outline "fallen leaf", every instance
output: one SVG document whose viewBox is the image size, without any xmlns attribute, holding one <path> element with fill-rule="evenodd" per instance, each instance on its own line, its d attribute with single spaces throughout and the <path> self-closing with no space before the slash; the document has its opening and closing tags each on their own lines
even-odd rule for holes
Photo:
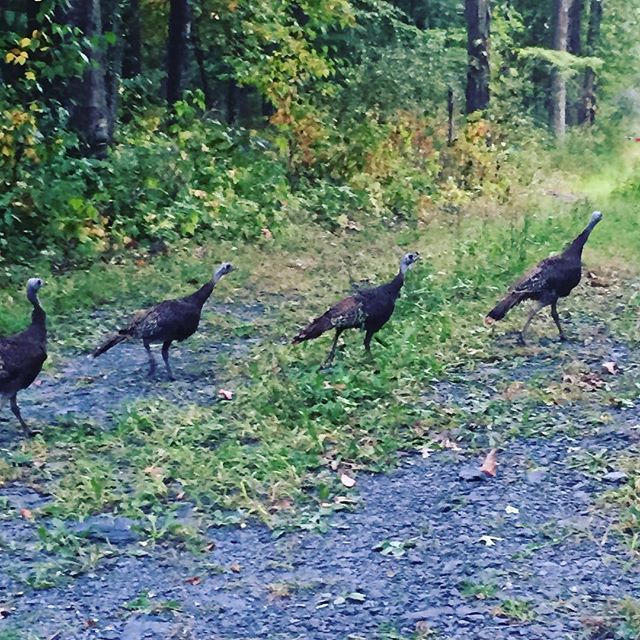
<svg viewBox="0 0 640 640">
<path fill-rule="evenodd" d="M 22 508 L 21 510 L 20 508 L 20 514 L 24 519 L 32 521 L 34 518 L 31 510 L 30 510 L 26 508 Z"/>
<path fill-rule="evenodd" d="M 491 449 L 487 455 L 480 469 L 484 473 L 495 478 L 496 474 L 497 461 L 496 458 L 496 449 Z"/>
<path fill-rule="evenodd" d="M 618 371 L 617 363 L 613 361 L 608 361 L 610 362 L 604 362 L 602 365 L 602 369 L 606 372 L 612 375 L 615 375 Z"/>
<path fill-rule="evenodd" d="M 263 237 L 267 240 L 271 240 L 273 239 L 273 235 L 271 231 L 267 228 L 262 228 L 261 231 Z"/>
<path fill-rule="evenodd" d="M 192 576 L 185 579 L 185 583 L 187 583 L 195 586 L 200 584 L 201 582 L 201 577 L 199 576 Z"/>
<path fill-rule="evenodd" d="M 510 505 L 507 505 L 505 509 L 505 512 L 508 514 L 519 514 L 519 509 L 514 507 Z"/>
<path fill-rule="evenodd" d="M 352 488 L 356 484 L 356 480 L 344 473 L 342 473 L 340 477 L 340 480 L 343 485 L 348 488 Z"/>
<path fill-rule="evenodd" d="M 164 470 L 161 468 L 153 466 L 148 466 L 143 470 L 145 474 L 146 474 L 155 478 L 163 478 L 165 474 Z"/>
<path fill-rule="evenodd" d="M 229 401 L 233 399 L 234 395 L 232 391 L 220 388 L 218 392 L 219 397 Z"/>
<path fill-rule="evenodd" d="M 422 458 L 426 459 L 426 458 L 430 457 L 431 453 L 433 453 L 433 449 L 427 446 L 425 446 L 420 449 L 420 451 Z"/>
<path fill-rule="evenodd" d="M 230 571 L 231 571 L 235 573 L 239 573 L 241 570 L 241 565 L 237 562 L 233 562 L 229 567 Z"/>
<path fill-rule="evenodd" d="M 487 546 L 495 546 L 495 542 L 497 541 L 501 541 L 504 539 L 502 538 L 486 535 L 482 535 L 478 540 L 478 542 L 482 542 Z"/>
</svg>

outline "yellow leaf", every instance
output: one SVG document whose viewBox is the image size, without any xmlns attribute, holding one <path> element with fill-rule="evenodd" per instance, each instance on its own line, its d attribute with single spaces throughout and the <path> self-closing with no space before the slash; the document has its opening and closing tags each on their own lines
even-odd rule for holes
<svg viewBox="0 0 640 640">
<path fill-rule="evenodd" d="M 19 44 L 23 49 L 31 44 L 31 39 L 27 37 L 23 37 L 19 42 Z"/>
<path fill-rule="evenodd" d="M 30 80 L 34 81 L 36 80 L 36 76 L 35 72 L 31 71 L 27 71 L 25 74 L 25 77 Z"/>
<path fill-rule="evenodd" d="M 16 56 L 11 52 L 7 52 L 5 58 L 5 62 L 9 63 L 13 61 Z"/>
</svg>

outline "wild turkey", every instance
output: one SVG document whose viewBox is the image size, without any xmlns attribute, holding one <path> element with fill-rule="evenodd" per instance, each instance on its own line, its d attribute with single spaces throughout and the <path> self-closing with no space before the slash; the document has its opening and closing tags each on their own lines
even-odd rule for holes
<svg viewBox="0 0 640 640">
<path fill-rule="evenodd" d="M 525 333 L 534 316 L 543 308 L 550 305 L 552 317 L 558 329 L 561 341 L 567 340 L 561 326 L 557 308 L 557 299 L 568 296 L 581 280 L 581 260 L 583 248 L 593 229 L 603 217 L 602 212 L 594 211 L 587 226 L 565 249 L 561 254 L 544 259 L 512 287 L 508 293 L 486 316 L 485 323 L 490 325 L 504 317 L 509 310 L 523 301 L 530 299 L 536 301 L 529 314 L 519 336 L 520 343 L 525 344 Z"/>
<path fill-rule="evenodd" d="M 12 411 L 27 434 L 32 433 L 22 416 L 17 403 L 17 393 L 31 385 L 41 370 L 44 362 L 47 358 L 46 347 L 46 314 L 40 304 L 38 297 L 38 291 L 43 285 L 43 281 L 39 278 L 30 278 L 27 284 L 27 298 L 33 306 L 30 326 L 18 334 L 0 339 L 0 409 L 9 399 Z"/>
<path fill-rule="evenodd" d="M 156 363 L 150 348 L 150 343 L 162 343 L 162 355 L 169 379 L 175 380 L 169 362 L 169 349 L 173 341 L 182 341 L 191 336 L 197 329 L 200 321 L 202 308 L 220 279 L 234 269 L 231 263 L 222 263 L 215 272 L 212 279 L 192 294 L 182 298 L 164 301 L 146 310 L 142 310 L 134 314 L 129 324 L 107 338 L 91 355 L 96 358 L 121 342 L 131 338 L 141 339 L 149 357 L 149 376 L 154 376 L 156 368 Z"/>
<path fill-rule="evenodd" d="M 364 289 L 351 296 L 345 298 L 330 308 L 326 313 L 312 321 L 309 325 L 300 331 L 292 340 L 293 344 L 317 338 L 329 330 L 335 329 L 335 335 L 332 347 L 323 365 L 328 366 L 334 358 L 339 337 L 344 330 L 354 328 L 365 330 L 364 345 L 366 352 L 370 353 L 370 343 L 373 335 L 383 327 L 392 315 L 398 297 L 404 282 L 406 272 L 420 257 L 418 253 L 408 253 L 401 259 L 399 272 L 390 282 L 374 288 Z"/>
</svg>

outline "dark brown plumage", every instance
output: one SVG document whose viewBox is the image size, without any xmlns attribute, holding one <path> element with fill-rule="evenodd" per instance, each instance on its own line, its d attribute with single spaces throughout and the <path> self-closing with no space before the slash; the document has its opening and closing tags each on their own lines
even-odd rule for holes
<svg viewBox="0 0 640 640">
<path fill-rule="evenodd" d="M 20 333 L 0 339 L 0 407 L 9 399 L 12 411 L 26 432 L 31 435 L 31 430 L 23 419 L 17 403 L 17 393 L 31 385 L 40 372 L 47 357 L 46 348 L 46 315 L 40 304 L 37 293 L 44 283 L 40 278 L 31 278 L 27 284 L 27 297 L 33 306 L 31 324 Z"/>
<path fill-rule="evenodd" d="M 370 353 L 370 343 L 373 335 L 383 327 L 391 316 L 404 281 L 406 270 L 419 259 L 419 253 L 408 253 L 401 260 L 399 273 L 389 282 L 378 287 L 362 290 L 355 294 L 343 299 L 333 306 L 321 316 L 315 319 L 292 339 L 293 344 L 317 338 L 326 332 L 333 329 L 336 331 L 332 347 L 323 366 L 330 364 L 334 358 L 338 340 L 342 332 L 347 329 L 354 328 L 365 330 L 364 346 L 366 351 Z"/>
<path fill-rule="evenodd" d="M 520 333 L 519 341 L 523 344 L 526 330 L 535 315 L 543 308 L 550 305 L 552 317 L 558 329 L 561 340 L 566 340 L 557 311 L 557 302 L 559 298 L 567 296 L 580 282 L 582 269 L 581 260 L 583 248 L 592 230 L 603 217 L 600 212 L 596 211 L 592 214 L 589 224 L 565 249 L 561 254 L 544 259 L 514 285 L 507 294 L 486 316 L 485 321 L 488 325 L 503 318 L 511 308 L 526 300 L 533 299 L 535 303 Z"/>
<path fill-rule="evenodd" d="M 108 337 L 92 354 L 95 359 L 119 343 L 129 339 L 141 339 L 149 357 L 149 376 L 155 375 L 156 365 L 150 346 L 153 343 L 162 343 L 162 355 L 169 378 L 174 379 L 169 362 L 169 349 L 173 341 L 182 341 L 191 336 L 197 330 L 201 317 L 202 307 L 211 294 L 218 281 L 225 275 L 233 270 L 231 263 L 223 263 L 215 272 L 212 279 L 191 295 L 182 298 L 163 301 L 149 309 L 140 311 L 134 314 L 128 325 Z"/>
</svg>

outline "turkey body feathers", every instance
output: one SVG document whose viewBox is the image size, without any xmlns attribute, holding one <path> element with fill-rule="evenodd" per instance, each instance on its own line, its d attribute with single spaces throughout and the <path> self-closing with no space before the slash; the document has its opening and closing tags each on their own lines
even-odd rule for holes
<svg viewBox="0 0 640 640">
<path fill-rule="evenodd" d="M 30 433 L 28 426 L 23 419 L 18 406 L 16 397 L 18 392 L 30 386 L 39 374 L 47 358 L 46 343 L 47 339 L 46 330 L 46 315 L 37 298 L 37 292 L 43 283 L 39 278 L 33 278 L 28 281 L 27 296 L 33 307 L 31 318 L 31 324 L 22 332 L 0 339 L 0 400 L 10 399 L 11 403 L 11 408 L 23 428 Z"/>
<path fill-rule="evenodd" d="M 91 353 L 96 358 L 123 341 L 130 339 L 141 339 L 148 354 L 150 369 L 148 374 L 153 375 L 156 365 L 149 345 L 153 343 L 162 343 L 162 355 L 169 378 L 173 379 L 169 359 L 169 349 L 173 341 L 183 341 L 195 333 L 199 325 L 203 306 L 221 277 L 233 270 L 231 263 L 223 263 L 216 271 L 212 279 L 190 295 L 176 299 L 166 300 L 148 309 L 136 312 L 126 326 L 111 334 Z"/>
<path fill-rule="evenodd" d="M 565 249 L 561 254 L 544 259 L 523 277 L 514 284 L 503 299 L 486 315 L 485 322 L 490 324 L 505 317 L 509 310 L 526 300 L 534 300 L 536 304 L 526 321 L 520 333 L 520 341 L 524 343 L 524 334 L 534 315 L 545 306 L 551 306 L 551 315 L 558 329 L 561 339 L 565 339 L 557 310 L 557 299 L 568 296 L 581 280 L 582 266 L 581 261 L 583 248 L 596 224 L 602 219 L 602 213 L 595 211 L 592 215 L 588 225 Z"/>
<path fill-rule="evenodd" d="M 317 338 L 330 330 L 335 330 L 334 343 L 324 364 L 331 362 L 335 354 L 337 342 L 340 335 L 345 329 L 362 329 L 366 330 L 364 345 L 367 352 L 370 348 L 370 342 L 373 334 L 382 328 L 390 318 L 394 310 L 396 301 L 404 282 L 404 277 L 407 269 L 419 259 L 419 254 L 415 253 L 405 254 L 401 262 L 400 272 L 388 283 L 372 288 L 362 290 L 341 300 L 330 308 L 322 315 L 316 318 L 294 336 L 291 343 L 295 344 Z"/>
</svg>

